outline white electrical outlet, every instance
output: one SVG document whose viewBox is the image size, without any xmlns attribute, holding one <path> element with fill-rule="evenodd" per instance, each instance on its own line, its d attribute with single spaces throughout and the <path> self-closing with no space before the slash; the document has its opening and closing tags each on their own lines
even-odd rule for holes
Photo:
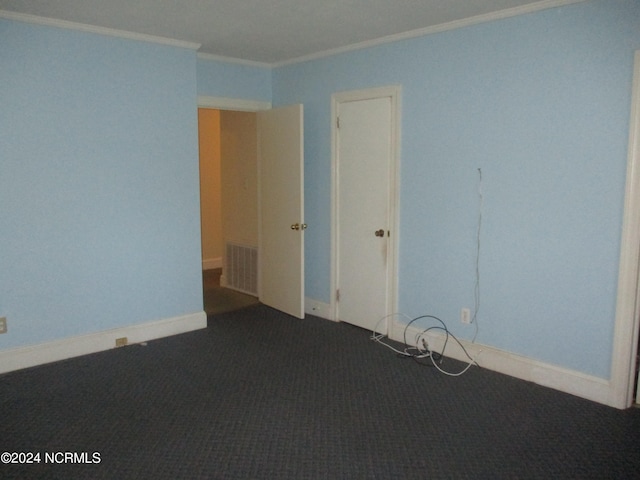
<svg viewBox="0 0 640 480">
<path fill-rule="evenodd" d="M 469 308 L 462 308 L 461 311 L 461 322 L 464 324 L 470 324 L 471 322 L 471 312 Z"/>
</svg>

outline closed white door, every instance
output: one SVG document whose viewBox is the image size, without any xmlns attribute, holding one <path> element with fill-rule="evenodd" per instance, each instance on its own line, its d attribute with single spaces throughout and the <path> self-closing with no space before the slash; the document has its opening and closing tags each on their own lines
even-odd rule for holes
<svg viewBox="0 0 640 480">
<path fill-rule="evenodd" d="M 334 103 L 337 115 L 335 129 L 335 174 L 334 179 L 336 196 L 335 247 L 336 319 L 383 333 L 387 332 L 386 320 L 381 322 L 391 311 L 393 281 L 392 277 L 394 254 L 391 243 L 395 228 L 392 216 L 394 205 L 395 153 L 394 124 L 395 118 L 394 97 L 388 95 L 377 98 L 347 99 Z"/>
<path fill-rule="evenodd" d="M 304 195 L 303 184 L 304 180 L 303 157 L 303 105 L 291 105 L 257 113 L 259 160 L 259 198 L 260 206 L 259 239 L 260 246 L 259 259 L 259 298 L 262 303 L 299 318 L 304 318 L 304 218 Z"/>
</svg>

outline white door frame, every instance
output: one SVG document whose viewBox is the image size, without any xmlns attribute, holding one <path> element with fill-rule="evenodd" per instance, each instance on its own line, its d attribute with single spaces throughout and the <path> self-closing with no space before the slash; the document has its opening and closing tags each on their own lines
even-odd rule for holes
<svg viewBox="0 0 640 480">
<path fill-rule="evenodd" d="M 261 111 L 270 110 L 272 106 L 271 102 L 256 100 L 223 97 L 205 96 L 197 96 L 197 108 L 205 108 L 241 112 L 249 112 L 256 113 Z M 258 189 L 257 193 L 258 199 L 258 216 L 260 211 L 260 186 L 258 182 Z M 259 233 L 258 235 L 258 250 L 261 247 Z M 260 265 L 258 262 L 258 278 L 260 278 Z M 258 170 L 257 174 L 259 177 L 259 158 L 257 158 L 258 166 Z M 260 285 L 258 281 L 258 296 L 260 293 Z M 260 221 L 259 215 L 257 228 L 259 229 Z M 220 280 L 224 281 L 224 278 Z"/>
<path fill-rule="evenodd" d="M 238 111 L 255 112 L 263 110 L 267 110 L 272 108 L 271 102 L 268 102 L 256 100 L 248 100 L 235 98 L 204 96 L 197 96 L 197 104 L 199 108 L 208 108 L 222 110 Z"/>
<path fill-rule="evenodd" d="M 331 269 L 330 292 L 330 319 L 337 321 L 337 309 L 336 294 L 338 263 L 337 248 L 338 243 L 337 234 L 338 209 L 337 194 L 337 179 L 338 165 L 337 138 L 338 134 L 337 117 L 340 103 L 345 102 L 389 97 L 391 101 L 391 165 L 389 219 L 390 232 L 389 243 L 389 260 L 390 264 L 389 273 L 390 274 L 386 315 L 390 315 L 397 310 L 398 271 L 399 220 L 400 151 L 400 129 L 401 107 L 400 102 L 401 86 L 390 86 L 334 93 L 331 98 L 331 149 L 332 153 L 331 162 Z"/>
<path fill-rule="evenodd" d="M 626 408 L 631 406 L 633 400 L 635 377 L 635 360 L 638 348 L 640 305 L 640 175 L 640 49 L 635 54 L 631 112 L 624 208 L 615 323 L 611 373 L 609 385 L 609 405 L 619 408 Z"/>
<path fill-rule="evenodd" d="M 268 111 L 273 109 L 272 103 L 258 100 L 250 100 L 234 98 L 206 96 L 197 96 L 197 108 L 209 108 L 221 110 L 251 112 L 257 113 L 263 111 Z M 261 201 L 261 182 L 260 178 L 261 162 L 261 155 L 259 150 L 258 153 L 258 220 L 258 226 L 261 225 L 262 206 Z M 258 297 L 262 298 L 263 289 L 262 288 L 262 255 L 259 253 L 258 272 Z M 287 312 L 296 316 L 304 317 L 304 293 L 302 296 L 300 312 Z M 258 247 L 260 253 L 263 247 L 262 232 L 259 227 L 258 238 Z M 258 150 L 260 149 L 260 131 L 257 132 L 258 142 Z M 302 290 L 304 292 L 304 271 L 303 269 Z M 304 231 L 297 233 L 304 238 Z M 304 225 L 304 219 L 300 217 L 299 221 Z M 304 269 L 304 255 L 302 259 Z"/>
</svg>

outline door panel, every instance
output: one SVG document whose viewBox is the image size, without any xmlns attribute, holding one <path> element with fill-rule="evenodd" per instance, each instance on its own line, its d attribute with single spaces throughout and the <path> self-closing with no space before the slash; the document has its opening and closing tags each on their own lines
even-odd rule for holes
<svg viewBox="0 0 640 480">
<path fill-rule="evenodd" d="M 261 302 L 298 318 L 304 318 L 304 204 L 303 135 L 303 105 L 293 105 L 257 113 L 259 154 L 260 208 L 259 298 Z"/>
<path fill-rule="evenodd" d="M 381 319 L 388 314 L 390 264 L 389 260 L 390 206 L 390 187 L 392 144 L 391 132 L 392 106 L 390 97 L 341 102 L 338 106 L 339 126 L 337 133 L 337 246 L 337 284 L 339 295 L 336 311 L 338 320 L 373 330 Z M 379 329 L 386 334 L 386 323 L 382 322 Z"/>
</svg>

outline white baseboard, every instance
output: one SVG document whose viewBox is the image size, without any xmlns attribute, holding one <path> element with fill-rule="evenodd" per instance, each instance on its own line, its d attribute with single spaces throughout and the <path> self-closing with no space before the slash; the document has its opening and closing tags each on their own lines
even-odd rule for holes
<svg viewBox="0 0 640 480">
<path fill-rule="evenodd" d="M 331 313 L 331 307 L 329 304 L 322 302 L 306 297 L 305 300 L 305 313 L 319 317 L 324 319 L 333 320 Z"/>
<path fill-rule="evenodd" d="M 207 324 L 206 312 L 202 311 L 193 314 L 170 318 L 99 332 L 63 339 L 30 346 L 21 347 L 0 351 L 0 373 L 4 373 L 62 360 L 115 348 L 115 340 L 126 336 L 128 344 L 133 344 L 205 328 Z"/>
<path fill-rule="evenodd" d="M 0 351 L 0 374 L 115 348 L 115 342 L 117 338 L 127 337 L 128 343 L 133 344 L 205 328 L 207 324 L 206 313 L 202 312 L 140 324 L 23 347 Z M 620 408 L 612 399 L 610 382 L 604 379 L 542 362 L 491 347 L 460 340 L 471 357 L 475 359 L 481 367 L 610 406 Z M 329 304 L 305 298 L 305 313 L 332 321 Z M 468 358 L 454 341 L 449 341 L 444 355 L 467 363 Z M 444 335 L 428 332 L 427 337 L 430 348 L 440 353 L 444 344 Z M 403 343 L 405 328 L 401 323 L 392 322 L 389 338 Z M 407 342 L 412 346 L 423 329 L 411 327 L 407 330 Z"/>
<path fill-rule="evenodd" d="M 217 258 L 203 259 L 202 262 L 202 269 L 205 270 L 214 269 L 223 267 L 223 261 L 222 257 L 215 257 Z"/>
<path fill-rule="evenodd" d="M 518 355 L 488 346 L 461 340 L 462 344 L 472 358 L 476 360 L 480 367 L 511 376 L 606 405 L 621 408 L 611 401 L 611 386 L 609 381 L 604 379 Z M 446 347 L 445 356 L 464 362 L 470 362 L 464 351 L 456 343 L 450 339 Z M 426 336 L 430 349 L 437 352 L 441 352 L 444 345 L 444 334 L 428 332 Z M 405 325 L 393 321 L 389 337 L 404 344 Z M 408 327 L 406 335 L 408 344 L 415 347 L 415 339 L 424 331 L 420 328 Z"/>
</svg>

